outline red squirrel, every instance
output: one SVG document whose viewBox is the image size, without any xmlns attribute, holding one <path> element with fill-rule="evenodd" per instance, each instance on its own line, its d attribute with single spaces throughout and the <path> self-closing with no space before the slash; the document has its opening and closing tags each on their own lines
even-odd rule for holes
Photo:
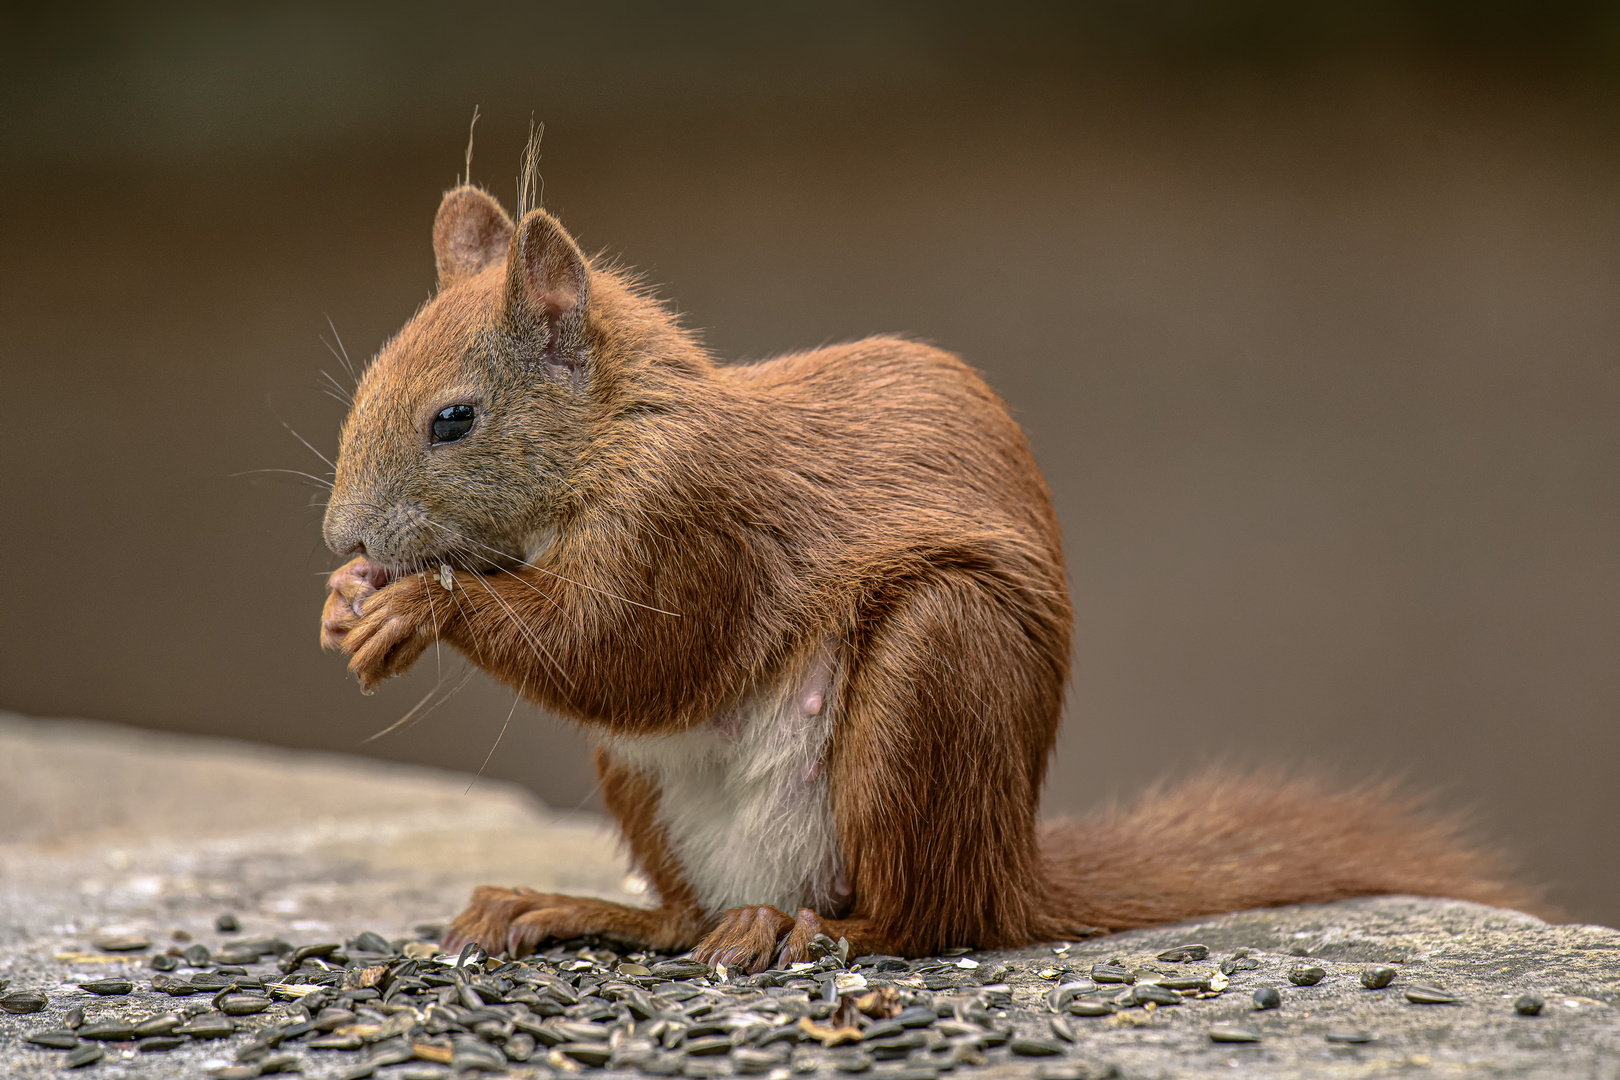
<svg viewBox="0 0 1620 1080">
<path fill-rule="evenodd" d="M 1037 823 L 1038 802 L 1069 675 L 1072 618 L 1057 517 L 1025 436 L 984 380 L 953 354 L 888 335 L 747 364 L 723 364 L 634 278 L 583 251 L 543 208 L 512 217 L 484 190 L 464 185 L 445 194 L 432 229 L 439 288 L 363 372 L 344 426 L 323 537 L 346 564 L 329 578 L 321 645 L 344 652 L 365 691 L 410 667 L 433 642 L 446 642 L 525 698 L 592 731 L 603 799 L 658 902 L 645 909 L 518 888 L 480 887 L 443 942 L 523 956 L 545 940 L 594 935 L 750 971 L 806 960 L 815 934 L 847 939 L 852 954 L 930 955 L 952 946 L 1009 947 L 1255 907 L 1397 892 L 1517 904 L 1491 857 L 1377 788 L 1334 793 L 1307 783 L 1205 778 L 1092 819 Z"/>
</svg>

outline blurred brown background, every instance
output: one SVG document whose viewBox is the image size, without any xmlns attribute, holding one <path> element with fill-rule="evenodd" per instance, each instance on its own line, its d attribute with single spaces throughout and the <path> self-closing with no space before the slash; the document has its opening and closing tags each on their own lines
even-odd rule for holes
<svg viewBox="0 0 1620 1080">
<path fill-rule="evenodd" d="M 512 702 L 481 675 L 425 720 L 361 747 L 433 687 L 432 665 L 367 699 L 315 642 L 325 553 L 309 491 L 253 468 L 326 469 L 281 426 L 283 420 L 330 456 L 342 408 L 319 391 L 328 315 L 356 361 L 368 357 L 429 293 L 431 214 L 460 167 L 470 112 L 482 108 L 472 176 L 509 202 L 529 116 L 545 121 L 545 201 L 584 242 L 642 268 L 726 357 L 747 357 L 892 329 L 938 341 L 985 371 L 1029 429 L 1064 520 L 1080 625 L 1069 719 L 1046 799 L 1050 811 L 1077 810 L 1211 760 L 1304 762 L 1352 778 L 1393 774 L 1477 814 L 1574 917 L 1620 924 L 1620 826 L 1614 780 L 1620 741 L 1620 153 L 1620 22 L 1609 4 L 1124 2 L 1081 5 L 653 5 L 116 7 L 0 14 L 0 357 L 5 415 L 0 706 L 478 769 Z M 486 769 L 568 808 L 593 798 L 583 737 L 521 708 Z"/>
</svg>

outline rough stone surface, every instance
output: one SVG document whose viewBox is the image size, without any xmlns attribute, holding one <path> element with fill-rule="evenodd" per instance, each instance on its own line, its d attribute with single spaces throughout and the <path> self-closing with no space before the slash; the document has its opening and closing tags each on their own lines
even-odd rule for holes
<svg viewBox="0 0 1620 1080">
<path fill-rule="evenodd" d="M 32 721 L 0 715 L 0 982 L 48 993 L 49 1005 L 40 1014 L 0 1015 L 0 1076 L 41 1076 L 61 1071 L 68 1054 L 24 1042 L 25 1035 L 62 1027 L 71 1009 L 82 1008 L 87 1024 L 118 1018 L 135 1022 L 202 999 L 153 994 L 150 954 L 197 941 L 218 952 L 236 940 L 277 935 L 296 945 L 342 941 L 369 929 L 395 941 L 454 914 L 474 883 L 503 881 L 636 902 L 635 887 L 607 825 L 587 815 L 555 815 L 513 788 L 447 773 L 143 733 L 92 723 Z M 1075 1038 L 1060 1055 L 1023 1056 L 999 1045 L 949 1075 L 1182 1077 L 1237 1076 L 1620 1076 L 1620 931 L 1590 926 L 1552 926 L 1526 915 L 1454 902 L 1395 897 L 1242 913 L 1056 947 L 973 954 L 977 968 L 952 965 L 933 972 L 865 969 L 872 983 L 888 982 L 911 1002 L 986 1002 L 978 983 L 994 973 L 1011 987 L 1010 1008 L 991 1008 L 995 1025 L 1023 1049 L 1055 1041 L 1046 993 L 1104 961 L 1175 978 L 1209 975 L 1243 949 L 1259 966 L 1233 972 L 1224 992 L 1169 1005 L 1063 1018 Z M 248 1035 L 145 1053 L 115 1040 L 83 1074 L 126 1077 L 198 1076 L 231 1065 Z M 364 1060 L 359 1054 L 285 1044 L 306 1077 L 338 1077 Z M 774 1049 L 703 1058 L 688 1074 L 723 1075 L 738 1068 L 767 1068 Z M 837 1052 L 795 1053 L 794 1062 L 826 1078 L 860 1052 L 843 1046 Z M 1462 999 L 1455 1005 L 1414 1005 L 1405 991 L 1415 985 L 1442 988 Z M 1262 1036 L 1258 1044 L 1214 1043 L 1208 1033 L 1216 1023 L 1241 1026 Z M 130 978 L 134 994 L 102 997 L 78 989 L 81 981 Z M 1155 959 L 1165 949 L 1196 942 L 1210 947 L 1207 958 L 1182 964 Z M 1358 976 L 1368 964 L 1389 964 L 1398 976 L 1382 990 L 1363 989 Z M 142 934 L 155 943 L 147 952 L 104 952 L 92 943 Z M 550 1076 L 557 1067 L 542 1050 L 528 1063 L 507 1065 L 515 1076 Z M 249 1030 L 286 1019 L 281 1001 L 236 1021 Z M 1309 963 L 1326 970 L 1319 985 L 1294 986 L 1286 972 Z M 915 1059 L 877 1062 L 866 1076 L 911 1075 Z M 1529 992 L 1546 1000 L 1540 1017 L 1515 1014 L 1514 1000 Z M 429 1062 L 378 1066 L 378 1077 L 424 1074 Z M 1257 1013 L 1254 990 L 1276 987 L 1282 1007 Z M 1329 1043 L 1329 1032 L 1369 1032 L 1369 1043 Z M 215 919 L 229 911 L 242 922 L 237 933 L 218 932 Z M 458 1042 L 465 1063 L 480 1044 Z"/>
</svg>

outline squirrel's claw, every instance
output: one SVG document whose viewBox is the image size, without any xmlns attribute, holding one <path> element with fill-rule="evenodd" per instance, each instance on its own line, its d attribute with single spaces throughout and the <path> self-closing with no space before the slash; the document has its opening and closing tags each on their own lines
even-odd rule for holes
<svg viewBox="0 0 1620 1080">
<path fill-rule="evenodd" d="M 363 692 L 370 693 L 383 681 L 410 668 L 435 638 L 434 622 L 422 596 L 425 587 L 416 576 L 397 581 L 383 589 L 361 597 L 357 605 L 363 614 L 341 636 L 336 647 L 352 655 L 348 668 L 360 681 Z M 328 603 L 329 612 L 340 594 L 335 591 Z"/>
<path fill-rule="evenodd" d="M 329 577 L 326 585 L 330 591 L 322 611 L 320 639 L 322 648 L 331 651 L 342 650 L 345 638 L 361 619 L 364 600 L 389 583 L 390 576 L 385 568 L 363 556 L 351 560 Z"/>
</svg>

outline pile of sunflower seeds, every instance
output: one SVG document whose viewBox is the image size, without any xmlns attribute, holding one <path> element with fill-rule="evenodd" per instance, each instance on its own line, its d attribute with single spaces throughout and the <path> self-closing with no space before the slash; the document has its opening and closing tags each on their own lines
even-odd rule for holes
<svg viewBox="0 0 1620 1080">
<path fill-rule="evenodd" d="M 437 950 L 438 927 L 423 926 L 417 939 L 388 940 L 370 931 L 344 942 L 293 944 L 278 938 L 236 939 L 217 953 L 198 943 L 149 956 L 149 977 L 83 980 L 73 1000 L 94 1002 L 26 1021 L 52 1007 L 50 995 L 30 988 L 0 994 L 0 1008 L 17 1015 L 14 1033 L 72 1069 L 183 1052 L 195 1067 L 220 1080 L 299 1072 L 312 1077 L 430 1080 L 456 1075 L 551 1077 L 602 1070 L 689 1077 L 867 1074 L 874 1080 L 923 1080 L 1021 1059 L 1040 1080 L 1085 1080 L 1118 1075 L 1117 1067 L 1090 1057 L 1083 1048 L 1097 1022 L 1143 1026 L 1155 1011 L 1226 996 L 1233 976 L 1260 966 L 1245 949 L 1213 962 L 1205 945 L 1186 943 L 1150 956 L 1069 966 L 1060 947 L 1049 964 L 954 955 L 917 960 L 886 956 L 849 957 L 848 942 L 817 937 L 810 962 L 748 976 L 683 958 L 616 950 L 590 938 L 568 943 L 519 961 L 491 958 L 473 946 L 454 956 Z M 1201 1028 L 1210 1044 L 1261 1042 L 1252 1027 L 1211 1016 Z M 1243 1012 L 1261 1013 L 1280 1004 L 1275 986 L 1241 994 Z M 95 942 L 102 953 L 146 953 L 152 941 L 132 936 Z M 1437 988 L 1413 985 L 1404 994 L 1414 1004 L 1448 1004 L 1458 999 Z M 1376 965 L 1361 972 L 1363 986 L 1382 989 L 1396 973 Z M 1320 967 L 1299 967 L 1287 973 L 1294 986 L 1311 986 L 1323 977 Z M 1376 1035 L 1350 1030 L 1328 1032 L 1329 1043 L 1366 1043 Z M 1514 1005 L 1524 1015 L 1540 1009 L 1528 996 Z"/>
</svg>

